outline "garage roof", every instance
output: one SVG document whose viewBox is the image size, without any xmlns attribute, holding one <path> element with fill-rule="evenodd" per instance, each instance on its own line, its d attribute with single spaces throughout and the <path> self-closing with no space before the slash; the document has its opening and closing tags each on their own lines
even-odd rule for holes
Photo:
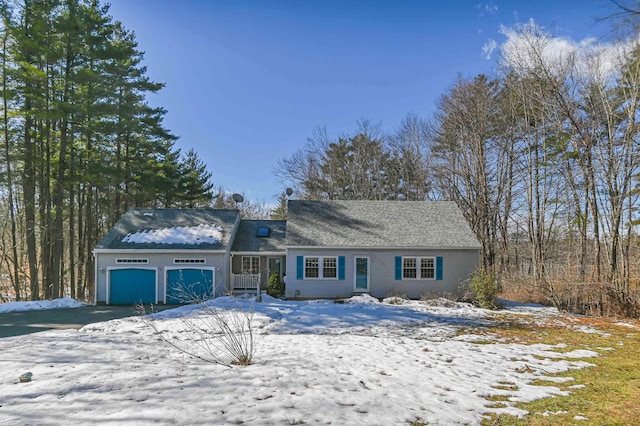
<svg viewBox="0 0 640 426">
<path fill-rule="evenodd" d="M 238 210 L 215 209 L 144 209 L 136 208 L 130 210 L 121 217 L 106 235 L 94 248 L 99 249 L 111 249 L 115 250 L 132 249 L 176 249 L 225 250 L 230 243 L 230 239 L 234 226 L 239 216 Z"/>
</svg>

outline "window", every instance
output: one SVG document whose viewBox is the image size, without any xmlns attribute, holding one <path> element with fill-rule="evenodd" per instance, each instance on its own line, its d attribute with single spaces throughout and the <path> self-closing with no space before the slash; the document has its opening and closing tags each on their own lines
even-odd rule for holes
<svg viewBox="0 0 640 426">
<path fill-rule="evenodd" d="M 271 231 L 269 227 L 258 227 L 257 230 L 257 237 L 264 238 L 269 237 L 270 235 L 270 231 Z"/>
<path fill-rule="evenodd" d="M 205 264 L 206 262 L 205 258 L 188 259 L 181 258 L 177 258 L 173 260 L 174 264 Z"/>
<path fill-rule="evenodd" d="M 421 277 L 427 279 L 434 279 L 435 277 L 435 266 L 434 259 L 432 258 L 422 258 L 420 259 L 421 263 Z"/>
<path fill-rule="evenodd" d="M 260 271 L 260 260 L 259 256 L 242 256 L 242 269 L 241 274 L 258 274 Z"/>
<path fill-rule="evenodd" d="M 417 279 L 417 263 L 416 258 L 403 258 L 403 276 L 402 274 L 403 279 Z"/>
<path fill-rule="evenodd" d="M 324 257 L 323 260 L 323 278 L 337 278 L 337 258 L 333 257 Z"/>
<path fill-rule="evenodd" d="M 305 272 L 304 274 L 305 278 L 319 278 L 319 257 L 306 257 L 305 260 Z"/>
<path fill-rule="evenodd" d="M 330 256 L 324 257 L 305 257 L 304 266 L 304 278 L 334 279 L 338 279 L 338 262 L 336 256 Z"/>
<path fill-rule="evenodd" d="M 402 257 L 402 279 L 435 279 L 435 258 L 431 257 Z"/>
<path fill-rule="evenodd" d="M 117 258 L 116 261 L 117 264 L 148 264 L 148 259 L 144 258 Z"/>
</svg>

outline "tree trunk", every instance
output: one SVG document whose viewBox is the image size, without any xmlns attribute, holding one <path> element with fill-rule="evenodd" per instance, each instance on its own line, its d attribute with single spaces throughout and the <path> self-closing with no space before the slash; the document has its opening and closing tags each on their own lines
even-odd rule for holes
<svg viewBox="0 0 640 426">
<path fill-rule="evenodd" d="M 7 75 L 7 41 L 8 35 L 5 28 L 5 33 L 3 38 L 2 61 L 3 106 L 4 144 L 4 157 L 6 165 L 8 209 L 10 217 L 11 235 L 11 242 L 12 268 L 11 272 L 12 282 L 17 302 L 22 299 L 19 273 L 20 269 L 20 262 L 17 249 L 18 245 L 17 230 L 15 208 L 12 169 L 12 161 L 10 153 L 10 140 L 8 110 L 9 106 L 8 103 L 9 99 Z"/>
</svg>

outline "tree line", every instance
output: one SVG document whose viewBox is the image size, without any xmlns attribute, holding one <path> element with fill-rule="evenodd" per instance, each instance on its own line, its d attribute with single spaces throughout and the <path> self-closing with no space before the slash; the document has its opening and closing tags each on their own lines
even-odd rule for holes
<svg viewBox="0 0 640 426">
<path fill-rule="evenodd" d="M 589 48 L 569 47 L 531 22 L 511 32 L 502 50 L 499 69 L 494 75 L 460 76 L 439 100 L 432 118 L 424 119 L 410 113 L 391 134 L 386 135 L 364 120 L 353 134 L 332 139 L 319 129 L 301 150 L 279 162 L 277 173 L 284 182 L 295 187 L 299 198 L 320 199 L 425 200 L 453 200 L 459 205 L 481 245 L 481 267 L 499 276 L 503 285 L 523 298 L 541 298 L 563 308 L 584 312 L 638 315 L 640 299 L 637 238 L 640 159 L 638 109 L 640 105 L 640 46 L 634 40 Z"/>
<path fill-rule="evenodd" d="M 378 124 L 360 120 L 354 132 L 334 138 L 319 128 L 300 151 L 280 160 L 275 171 L 285 185 L 293 188 L 298 199 L 453 200 L 462 209 L 481 245 L 481 267 L 498 275 L 505 290 L 518 291 L 521 297 L 542 297 L 558 306 L 578 311 L 638 315 L 638 190 L 640 159 L 638 155 L 638 108 L 640 100 L 640 49 L 635 41 L 637 12 L 626 10 L 631 35 L 625 40 L 588 49 L 567 45 L 533 24 L 525 24 L 507 35 L 496 74 L 459 77 L 439 100 L 433 117 L 406 116 L 393 131 L 385 135 Z M 239 208 L 245 217 L 266 217 L 266 206 L 246 200 L 240 207 L 223 188 L 215 188 L 203 162 L 194 151 L 183 153 L 175 146 L 176 137 L 162 124 L 166 110 L 148 105 L 146 97 L 164 86 L 149 79 L 134 34 L 108 14 L 108 7 L 95 0 L 0 0 L 0 70 L 2 101 L 0 161 L 0 254 L 0 300 L 5 290 L 19 299 L 52 298 L 67 295 L 80 299 L 91 298 L 93 275 L 92 247 L 127 209 L 134 207 L 194 207 Z M 286 218 L 286 193 L 282 193 L 271 217 Z"/>
<path fill-rule="evenodd" d="M 175 147 L 176 138 L 163 124 L 165 109 L 149 106 L 146 95 L 159 91 L 164 85 L 150 80 L 133 33 L 108 14 L 108 7 L 95 0 L 0 0 L 0 89 L 2 94 L 0 191 L 2 264 L 4 290 L 13 293 L 17 300 L 61 297 L 67 295 L 80 299 L 90 298 L 93 280 L 92 247 L 126 210 L 132 207 L 206 207 L 212 202 L 213 186 L 205 165 L 194 151 L 183 153 Z"/>
</svg>

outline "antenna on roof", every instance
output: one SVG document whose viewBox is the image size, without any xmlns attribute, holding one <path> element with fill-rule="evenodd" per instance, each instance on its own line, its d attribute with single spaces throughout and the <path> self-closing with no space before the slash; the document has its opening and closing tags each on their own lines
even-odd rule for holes
<svg viewBox="0 0 640 426">
<path fill-rule="evenodd" d="M 233 195 L 232 193 L 232 199 L 236 204 L 236 210 L 238 207 L 238 203 L 242 203 L 244 201 L 244 197 L 242 195 L 238 193 L 234 193 Z"/>
</svg>

